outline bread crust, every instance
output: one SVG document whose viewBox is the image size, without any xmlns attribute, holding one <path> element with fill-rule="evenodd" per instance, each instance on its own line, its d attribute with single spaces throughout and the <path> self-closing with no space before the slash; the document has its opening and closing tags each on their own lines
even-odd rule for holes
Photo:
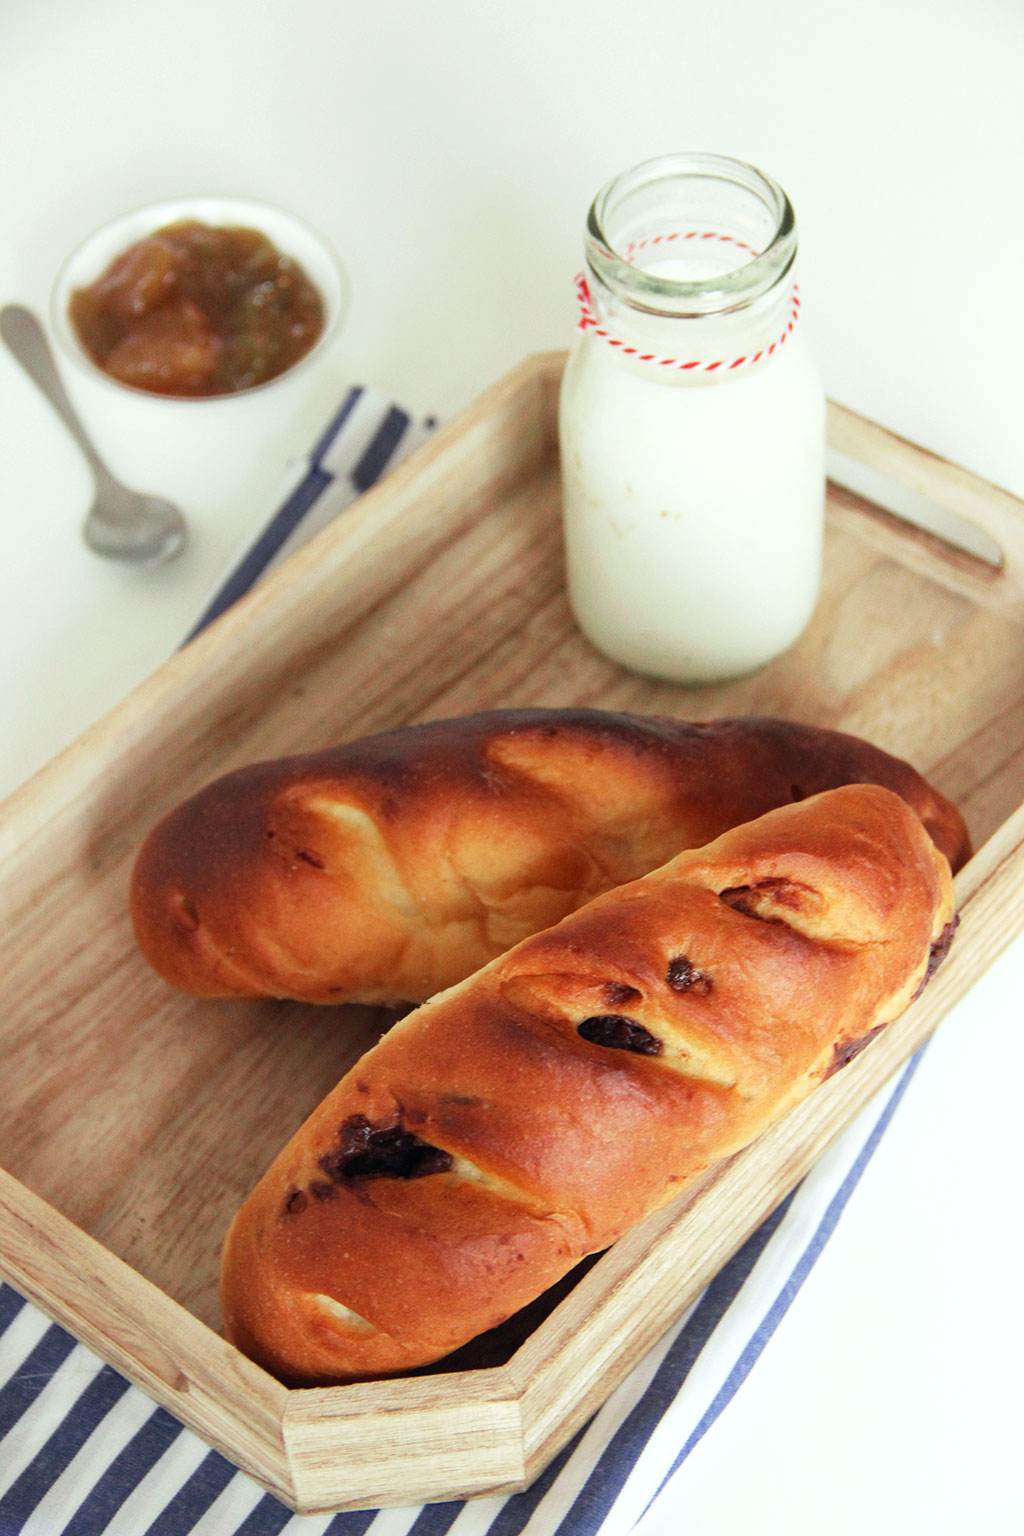
<svg viewBox="0 0 1024 1536">
<path fill-rule="evenodd" d="M 290 1142 L 238 1212 L 224 1245 L 222 1295 L 227 1334 L 244 1351 L 288 1382 L 328 1382 L 408 1371 L 443 1356 L 498 1323 L 553 1284 L 585 1255 L 603 1249 L 711 1165 L 746 1144 L 905 1009 L 948 944 L 955 919 L 949 865 L 904 801 L 885 788 L 860 785 L 839 788 L 768 813 L 604 896 L 515 948 L 403 1019 L 346 1075 Z"/>
<path fill-rule="evenodd" d="M 766 717 L 743 717 L 698 724 L 591 709 L 526 709 L 485 713 L 388 732 L 320 752 L 247 766 L 212 783 L 177 808 L 150 833 L 135 862 L 131 890 L 132 918 L 141 952 L 168 982 L 203 996 L 287 996 L 318 1003 L 419 1001 L 460 980 L 531 933 L 540 932 L 602 892 L 658 868 L 684 847 L 697 847 L 768 810 L 845 783 L 878 782 L 897 792 L 915 811 L 955 869 L 970 855 L 966 829 L 958 811 L 906 763 L 851 735 Z"/>
</svg>

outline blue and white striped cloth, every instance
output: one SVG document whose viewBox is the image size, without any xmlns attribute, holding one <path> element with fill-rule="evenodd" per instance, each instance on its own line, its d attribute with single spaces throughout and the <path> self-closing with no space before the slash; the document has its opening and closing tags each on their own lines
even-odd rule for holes
<svg viewBox="0 0 1024 1536">
<path fill-rule="evenodd" d="M 9 1287 L 0 1283 L 0 1536 L 314 1536 L 640 1536 L 671 1502 L 689 1452 L 719 1418 L 755 1364 L 824 1247 L 913 1074 L 916 1058 L 839 1139 L 800 1186 L 734 1256 L 686 1314 L 635 1369 L 529 1489 L 521 1494 L 400 1509 L 297 1517 Z M 225 609 L 274 564 L 348 505 L 428 434 L 434 422 L 415 420 L 370 389 L 352 389 L 284 502 L 210 603 L 193 633 Z"/>
</svg>

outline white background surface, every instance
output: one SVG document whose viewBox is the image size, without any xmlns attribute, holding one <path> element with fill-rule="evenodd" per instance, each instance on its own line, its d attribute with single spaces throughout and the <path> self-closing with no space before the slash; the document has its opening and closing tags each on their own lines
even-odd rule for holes
<svg viewBox="0 0 1024 1536">
<path fill-rule="evenodd" d="M 682 0 L 430 0 L 160 0 L 0 0 L 0 298 L 43 307 L 60 259 L 95 225 L 135 204 L 205 190 L 274 200 L 318 225 L 343 253 L 353 298 L 339 379 L 377 383 L 412 409 L 449 415 L 528 352 L 569 343 L 582 223 L 590 197 L 610 175 L 645 157 L 681 148 L 703 148 L 752 159 L 787 186 L 800 220 L 805 316 L 832 396 L 1024 497 L 1024 307 L 1020 302 L 1024 216 L 1024 5 L 1010 0 L 863 0 L 856 8 L 792 0 L 736 0 L 721 8 Z M 689 1461 L 664 1530 L 710 1533 L 1009 1532 L 1024 1528 L 1016 1459 L 1021 1371 L 1018 1094 L 1024 1059 L 1017 1026 L 1024 956 L 1019 945 L 943 1027 L 830 1245 L 750 1380 Z M 88 476 L 56 420 L 0 348 L 0 789 L 10 789 L 159 662 L 185 630 L 238 542 L 277 496 L 276 470 L 238 505 L 190 508 L 196 538 L 182 563 L 145 577 L 98 565 L 77 541 L 88 500 Z"/>
</svg>

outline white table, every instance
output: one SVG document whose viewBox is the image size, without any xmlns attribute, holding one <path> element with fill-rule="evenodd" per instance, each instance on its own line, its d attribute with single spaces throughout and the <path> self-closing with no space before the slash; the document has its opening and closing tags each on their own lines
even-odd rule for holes
<svg viewBox="0 0 1024 1536">
<path fill-rule="evenodd" d="M 1019 294 L 1024 225 L 1019 173 L 1024 142 L 1024 9 L 1010 0 L 865 0 L 856 11 L 798 0 L 699 7 L 684 0 L 520 0 L 516 3 L 308 0 L 254 7 L 251 0 L 92 0 L 88 7 L 10 0 L 0 13 L 0 297 L 42 308 L 61 256 L 94 225 L 135 204 L 206 189 L 274 200 L 322 227 L 344 255 L 353 294 L 343 365 L 348 378 L 378 384 L 411 409 L 449 415 L 529 351 L 568 344 L 574 321 L 572 286 L 587 201 L 608 176 L 649 155 L 691 146 L 741 155 L 775 174 L 791 193 L 801 224 L 806 317 L 833 397 L 1024 496 L 1024 322 Z M 1024 1346 L 1018 1320 L 1017 1126 L 1024 1051 L 1017 1025 L 1024 951 L 1018 942 L 944 1025 L 831 1242 L 748 1382 L 693 1454 L 666 1532 L 1011 1532 L 1024 1526 L 1015 1436 Z M 161 572 L 135 576 L 89 557 L 77 537 L 88 499 L 87 473 L 47 407 L 0 350 L 0 792 L 13 788 L 158 664 L 184 633 L 239 543 L 273 502 L 276 484 L 228 509 L 191 508 L 196 535 L 187 558 Z"/>
</svg>

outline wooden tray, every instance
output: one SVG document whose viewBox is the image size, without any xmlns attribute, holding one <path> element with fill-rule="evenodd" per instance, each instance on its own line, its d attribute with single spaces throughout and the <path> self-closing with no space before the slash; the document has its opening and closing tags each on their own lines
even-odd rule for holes
<svg viewBox="0 0 1024 1536">
<path fill-rule="evenodd" d="M 644 682 L 602 661 L 575 631 L 563 595 L 555 423 L 561 355 L 530 359 L 0 807 L 0 1164 L 0 1267 L 17 1287 L 287 1504 L 303 1512 L 434 1500 L 523 1488 L 549 1460 L 1023 924 L 1024 883 L 1024 505 L 837 407 L 830 412 L 832 445 L 849 459 L 981 525 L 1004 553 L 993 565 L 832 487 L 823 600 L 801 644 L 774 665 L 739 684 L 693 691 Z M 185 793 L 233 765 L 417 720 L 496 706 L 573 703 L 666 712 L 686 719 L 758 711 L 849 729 L 910 760 L 964 808 L 979 852 L 957 881 L 964 920 L 950 959 L 918 1003 L 848 1068 L 762 1138 L 616 1245 L 505 1359 L 495 1339 L 490 1365 L 337 1389 L 287 1391 L 219 1338 L 215 1285 L 220 1239 L 230 1213 L 288 1136 L 386 1021 L 372 1010 L 200 1002 L 173 994 L 136 956 L 125 911 L 128 870 L 144 830 Z"/>
</svg>

